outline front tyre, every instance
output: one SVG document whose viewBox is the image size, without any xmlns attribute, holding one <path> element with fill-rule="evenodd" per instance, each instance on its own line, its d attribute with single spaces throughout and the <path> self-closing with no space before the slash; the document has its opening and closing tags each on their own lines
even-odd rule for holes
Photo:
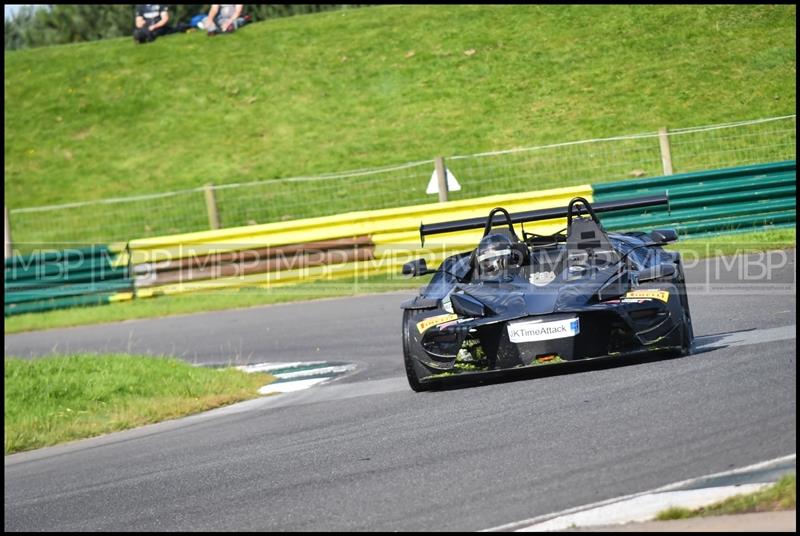
<svg viewBox="0 0 800 536">
<path fill-rule="evenodd" d="M 405 309 L 403 315 L 403 324 L 402 328 L 404 360 L 405 368 L 409 384 L 412 390 L 419 392 L 430 390 L 430 386 L 426 385 L 427 384 L 420 379 L 430 374 L 415 358 L 418 353 L 424 351 L 421 347 L 419 340 L 416 336 L 416 323 L 421 315 L 415 310 Z"/>
<path fill-rule="evenodd" d="M 676 276 L 675 283 L 679 291 L 682 308 L 684 316 L 682 350 L 681 355 L 685 356 L 691 354 L 693 347 L 694 336 L 691 316 L 690 312 L 683 268 L 679 255 L 676 262 Z"/>
<path fill-rule="evenodd" d="M 681 331 L 680 346 L 675 346 L 673 352 L 673 356 L 680 357 L 690 355 L 692 351 L 694 337 L 691 316 L 689 306 L 684 273 L 682 261 L 679 252 L 672 253 L 672 262 L 674 262 L 676 269 L 674 274 L 667 278 L 661 278 L 654 281 L 659 282 L 668 283 L 675 286 L 679 300 L 681 323 L 680 327 Z M 678 314 L 677 310 L 674 314 Z"/>
</svg>

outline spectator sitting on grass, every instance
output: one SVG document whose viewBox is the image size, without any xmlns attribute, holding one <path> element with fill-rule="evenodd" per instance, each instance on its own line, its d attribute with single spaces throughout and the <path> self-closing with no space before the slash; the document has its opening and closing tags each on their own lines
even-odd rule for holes
<svg viewBox="0 0 800 536">
<path fill-rule="evenodd" d="M 229 33 L 234 31 L 243 25 L 248 22 L 247 18 L 242 16 L 243 5 L 211 5 L 209 13 L 207 17 L 203 23 L 203 27 L 207 30 L 209 36 L 215 35 L 221 32 Z"/>
<path fill-rule="evenodd" d="M 167 25 L 169 19 L 168 6 L 164 5 L 136 5 L 135 27 L 133 37 L 139 43 L 144 43 L 154 41 L 156 37 L 170 33 L 171 29 Z"/>
</svg>

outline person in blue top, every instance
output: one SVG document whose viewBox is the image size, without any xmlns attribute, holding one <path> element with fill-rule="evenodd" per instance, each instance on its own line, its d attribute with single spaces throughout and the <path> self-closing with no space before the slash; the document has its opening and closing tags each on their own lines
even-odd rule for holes
<svg viewBox="0 0 800 536">
<path fill-rule="evenodd" d="M 133 35 L 136 42 L 141 43 L 151 42 L 159 36 L 170 32 L 170 29 L 167 25 L 169 21 L 168 5 L 136 5 L 135 26 Z"/>
</svg>

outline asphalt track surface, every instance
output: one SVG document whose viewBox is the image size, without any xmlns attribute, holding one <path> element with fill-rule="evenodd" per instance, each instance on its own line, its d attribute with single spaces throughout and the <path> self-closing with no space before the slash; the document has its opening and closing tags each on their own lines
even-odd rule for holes
<svg viewBox="0 0 800 536">
<path fill-rule="evenodd" d="M 6 336 L 5 355 L 35 357 L 53 352 L 110 351 L 175 355 L 195 363 L 234 364 L 325 359 L 358 363 L 358 371 L 329 385 L 252 401 L 201 415 L 5 458 L 5 531 L 160 531 L 254 530 L 274 531 L 479 530 L 796 453 L 796 252 L 792 251 L 698 262 L 687 270 L 694 327 L 700 352 L 687 357 L 421 394 L 409 390 L 402 367 L 399 305 L 412 291 Z"/>
</svg>

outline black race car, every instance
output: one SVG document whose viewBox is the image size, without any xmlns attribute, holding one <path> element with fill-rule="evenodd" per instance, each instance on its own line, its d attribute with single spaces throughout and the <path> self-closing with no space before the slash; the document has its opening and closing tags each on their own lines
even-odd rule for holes
<svg viewBox="0 0 800 536">
<path fill-rule="evenodd" d="M 667 195 L 594 204 L 580 197 L 573 198 L 568 206 L 513 214 L 498 206 L 487 217 L 420 226 L 422 244 L 426 235 L 484 227 L 483 237 L 475 249 L 447 257 L 438 269 L 429 271 L 423 258 L 403 265 L 403 273 L 412 276 L 435 274 L 417 297 L 403 304 L 403 343 L 405 367 L 411 389 L 422 392 L 455 377 L 464 378 L 502 371 L 585 360 L 651 354 L 686 355 L 692 351 L 693 331 L 680 254 L 664 250 L 661 246 L 678 238 L 674 229 L 645 232 L 606 233 L 596 213 L 634 209 L 668 203 Z M 513 224 L 567 217 L 567 227 L 552 235 L 540 235 L 523 231 L 520 239 Z"/>
</svg>

